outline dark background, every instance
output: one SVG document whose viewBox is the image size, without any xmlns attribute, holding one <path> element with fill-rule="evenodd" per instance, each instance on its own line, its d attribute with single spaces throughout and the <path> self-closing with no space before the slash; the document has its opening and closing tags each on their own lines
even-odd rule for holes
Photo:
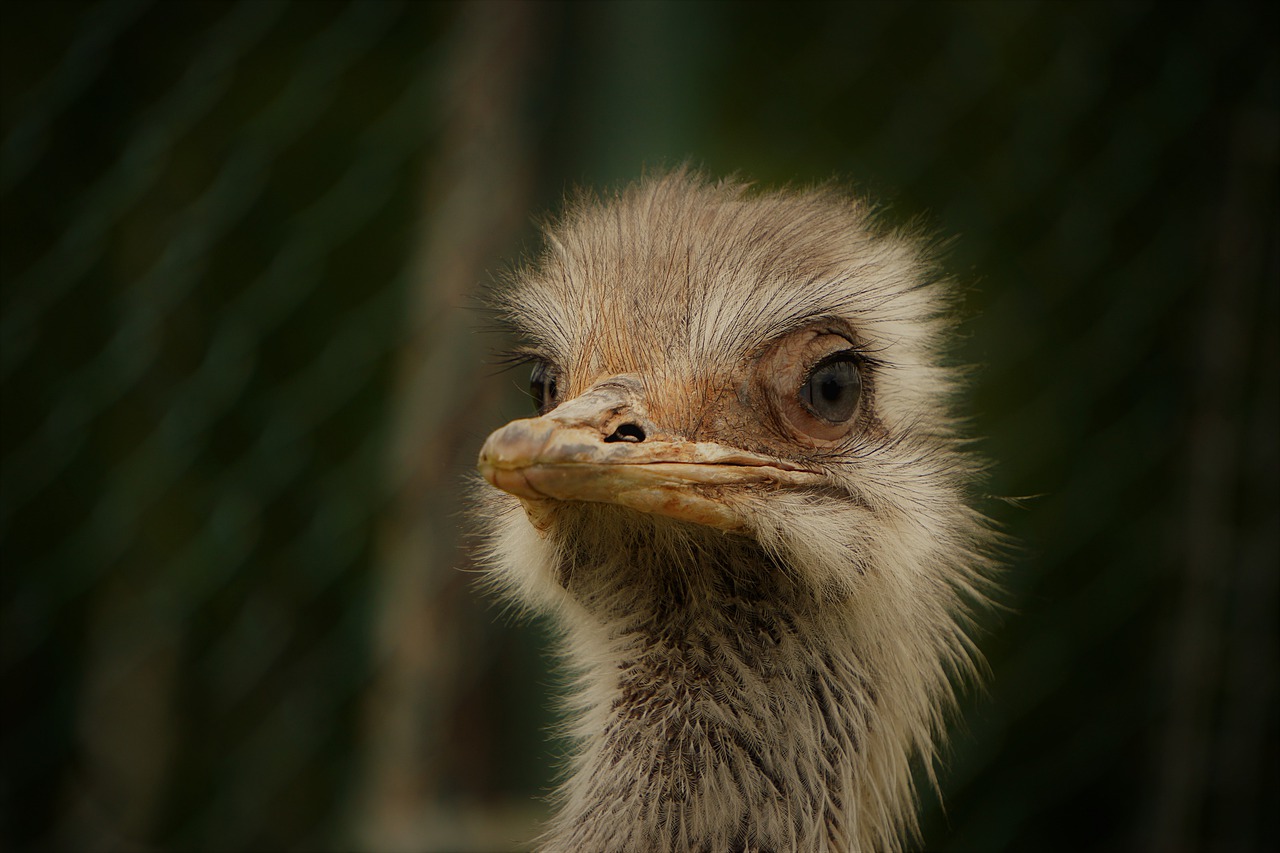
<svg viewBox="0 0 1280 853">
<path fill-rule="evenodd" d="M 970 693 L 940 778 L 947 811 L 925 793 L 925 847 L 936 850 L 1268 850 L 1280 843 L 1277 762 L 1278 336 L 1277 178 L 1280 74 L 1275 10 L 1248 3 L 663 3 L 125 2 L 3 3 L 1 97 L 3 487 L 0 497 L 1 848 L 16 850 L 496 850 L 528 839 L 565 744 L 551 736 L 556 680 L 542 625 L 514 621 L 472 584 L 460 488 L 486 432 L 527 409 L 522 377 L 493 370 L 475 289 L 537 243 L 531 219 L 578 183 L 602 188 L 687 159 L 716 175 L 735 171 L 767 186 L 838 179 L 880 200 L 890 221 L 923 220 L 954 240 L 947 264 L 966 289 L 964 359 L 979 366 L 971 402 L 993 471 L 991 512 L 1019 543 L 1005 576 L 1007 610 L 987 620 L 988 687 Z"/>
</svg>

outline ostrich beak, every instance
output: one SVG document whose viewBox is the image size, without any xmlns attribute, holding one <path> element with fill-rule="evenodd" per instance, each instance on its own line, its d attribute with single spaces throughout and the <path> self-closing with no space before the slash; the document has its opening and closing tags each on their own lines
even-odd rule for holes
<svg viewBox="0 0 1280 853">
<path fill-rule="evenodd" d="M 513 421 L 490 435 L 480 453 L 478 467 L 482 475 L 494 486 L 520 498 L 535 528 L 545 529 L 552 501 L 577 501 L 607 503 L 734 532 L 747 532 L 753 527 L 738 502 L 725 497 L 743 489 L 772 489 L 812 485 L 822 482 L 822 475 L 790 462 L 715 443 L 686 441 L 663 435 L 645 419 L 630 387 L 608 382 L 540 417 Z"/>
</svg>

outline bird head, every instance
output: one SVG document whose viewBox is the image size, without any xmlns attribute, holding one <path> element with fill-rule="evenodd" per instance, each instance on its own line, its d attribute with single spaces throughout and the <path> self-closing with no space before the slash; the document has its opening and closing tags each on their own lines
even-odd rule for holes
<svg viewBox="0 0 1280 853">
<path fill-rule="evenodd" d="M 754 193 L 743 183 L 709 181 L 686 170 L 644 180 L 605 200 L 583 195 L 546 229 L 546 249 L 534 263 L 513 274 L 497 294 L 498 309 L 523 342 L 517 356 L 532 364 L 530 388 L 538 413 L 494 431 L 480 452 L 479 471 L 502 494 L 491 497 L 493 562 L 521 600 L 550 600 L 568 586 L 575 567 L 618 561 L 624 553 L 647 565 L 704 563 L 723 575 L 725 563 L 753 562 L 766 574 L 781 570 L 801 593 L 824 599 L 849 597 L 870 573 L 904 590 L 939 592 L 955 583 L 956 553 L 972 554 L 980 525 L 964 493 L 977 467 L 963 451 L 949 406 L 957 374 L 945 365 L 941 348 L 949 325 L 947 288 L 918 236 L 878 226 L 867 205 L 832 188 Z M 614 583 L 644 586 L 652 581 L 645 571 L 612 575 Z"/>
</svg>

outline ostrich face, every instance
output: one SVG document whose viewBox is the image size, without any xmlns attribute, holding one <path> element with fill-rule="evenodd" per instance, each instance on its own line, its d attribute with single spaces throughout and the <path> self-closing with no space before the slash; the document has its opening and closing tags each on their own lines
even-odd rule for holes
<svg viewBox="0 0 1280 853">
<path fill-rule="evenodd" d="M 586 504 L 622 506 L 633 513 L 610 516 L 639 523 L 636 512 L 753 540 L 820 589 L 845 588 L 870 564 L 890 571 L 939 561 L 939 551 L 963 540 L 972 522 L 961 493 L 971 469 L 958 449 L 946 408 L 953 374 L 937 364 L 943 290 L 912 239 L 873 227 L 864 207 L 830 191 L 749 196 L 742 185 L 709 185 L 678 173 L 634 188 L 605 204 L 584 200 L 548 231 L 549 250 L 534 267 L 518 274 L 500 297 L 502 310 L 526 342 L 521 354 L 534 364 L 532 388 L 541 415 L 508 424 L 489 437 L 480 455 L 479 470 L 492 485 L 520 499 L 532 529 L 555 544 Z"/>
<path fill-rule="evenodd" d="M 549 411 L 541 417 L 513 422 L 491 435 L 480 456 L 480 470 L 491 483 L 523 500 L 532 518 L 543 519 L 546 500 L 613 503 L 636 510 L 731 531 L 749 532 L 750 519 L 730 497 L 742 491 L 821 486 L 826 478 L 804 452 L 836 445 L 851 434 L 861 412 L 862 363 L 851 337 L 826 331 L 830 323 L 789 333 L 761 353 L 748 356 L 744 377 L 724 377 L 721 388 L 705 403 L 698 420 L 708 425 L 696 432 L 674 431 L 649 414 L 655 395 L 640 372 L 605 375 L 573 399 L 557 404 L 559 368 L 540 360 L 534 368 L 534 396 L 544 396 Z M 720 436 L 727 431 L 738 437 L 731 445 Z M 747 450 L 741 436 L 765 452 Z"/>
</svg>

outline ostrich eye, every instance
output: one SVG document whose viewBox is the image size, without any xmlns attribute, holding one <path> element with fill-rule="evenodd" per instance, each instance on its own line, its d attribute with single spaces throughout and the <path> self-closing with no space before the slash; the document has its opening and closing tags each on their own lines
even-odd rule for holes
<svg viewBox="0 0 1280 853">
<path fill-rule="evenodd" d="M 754 378 L 763 394 L 755 399 L 768 405 L 774 417 L 773 424 L 781 428 L 788 439 L 798 441 L 801 445 L 830 446 L 844 442 L 866 420 L 861 414 L 871 409 L 874 378 L 873 363 L 864 355 L 855 332 L 832 321 L 820 321 L 810 327 L 797 330 L 778 339 L 757 360 Z M 751 400 L 750 392 L 745 392 L 740 399 Z"/>
<path fill-rule="evenodd" d="M 537 361 L 533 367 L 530 379 L 530 392 L 534 400 L 538 414 L 544 414 L 557 406 L 558 388 L 557 376 L 553 368 L 547 363 L 543 361 Z"/>
<path fill-rule="evenodd" d="M 800 399 L 810 412 L 828 422 L 839 423 L 849 420 L 856 411 L 861 392 L 861 376 L 853 353 L 847 351 L 832 355 L 820 362 L 811 370 L 799 392 Z"/>
</svg>

